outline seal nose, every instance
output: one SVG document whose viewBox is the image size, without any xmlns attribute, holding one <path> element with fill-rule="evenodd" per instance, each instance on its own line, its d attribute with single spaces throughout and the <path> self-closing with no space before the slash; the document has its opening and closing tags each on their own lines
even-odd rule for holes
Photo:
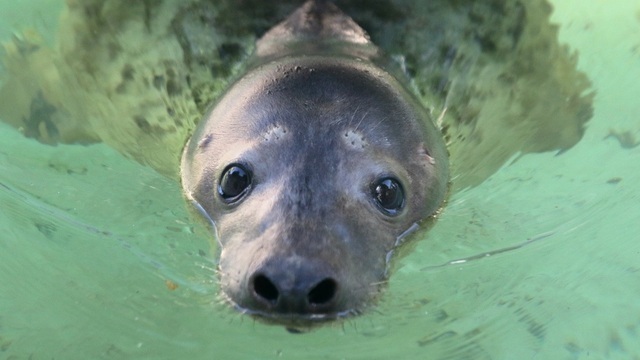
<svg viewBox="0 0 640 360">
<path fill-rule="evenodd" d="M 286 314 L 299 314 L 303 315 L 328 313 L 335 311 L 338 286 L 338 282 L 331 276 L 322 271 L 321 267 L 312 265 L 290 266 L 281 263 L 280 266 L 266 266 L 256 271 L 250 279 L 249 284 L 249 291 L 256 305 L 268 311 Z"/>
</svg>

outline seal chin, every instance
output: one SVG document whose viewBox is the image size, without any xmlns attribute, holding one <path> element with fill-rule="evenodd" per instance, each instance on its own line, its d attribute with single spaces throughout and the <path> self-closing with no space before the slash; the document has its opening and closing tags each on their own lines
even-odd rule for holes
<svg viewBox="0 0 640 360">
<path fill-rule="evenodd" d="M 267 324 L 284 326 L 290 333 L 302 333 L 310 331 L 314 328 L 330 322 L 334 322 L 348 319 L 362 314 L 363 310 L 355 309 L 350 309 L 333 312 L 304 314 L 302 313 L 280 313 L 249 308 L 239 305 L 223 292 L 225 301 L 233 308 L 241 314 L 249 315 L 257 320 Z"/>
</svg>

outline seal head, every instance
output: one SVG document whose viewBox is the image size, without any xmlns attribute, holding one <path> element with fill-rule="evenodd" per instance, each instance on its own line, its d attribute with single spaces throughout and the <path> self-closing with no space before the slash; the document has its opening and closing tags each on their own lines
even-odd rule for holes
<svg viewBox="0 0 640 360">
<path fill-rule="evenodd" d="M 446 150 L 439 131 L 433 124 L 428 113 L 404 86 L 378 64 L 378 50 L 355 23 L 330 3 L 310 1 L 265 35 L 259 42 L 250 68 L 218 101 L 201 122 L 185 149 L 182 161 L 182 182 L 186 195 L 214 227 L 221 248 L 219 270 L 222 290 L 227 299 L 240 310 L 291 327 L 302 327 L 318 322 L 358 314 L 375 299 L 387 275 L 388 257 L 403 237 L 439 209 L 445 196 L 448 180 L 448 162 Z"/>
</svg>

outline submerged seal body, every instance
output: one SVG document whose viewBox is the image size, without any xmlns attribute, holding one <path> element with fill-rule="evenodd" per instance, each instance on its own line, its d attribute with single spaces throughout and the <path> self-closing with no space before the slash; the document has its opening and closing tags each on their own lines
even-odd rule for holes
<svg viewBox="0 0 640 360">
<path fill-rule="evenodd" d="M 379 284 L 386 279 L 389 256 L 400 241 L 439 209 L 445 197 L 449 177 L 447 152 L 440 133 L 425 110 L 401 82 L 385 70 L 378 50 L 359 26 L 329 2 L 309 1 L 260 39 L 248 69 L 214 105 L 201 122 L 184 150 L 181 168 L 182 183 L 186 195 L 214 227 L 221 249 L 219 268 L 222 291 L 233 305 L 242 311 L 291 326 L 301 326 L 360 313 L 379 294 Z"/>
</svg>

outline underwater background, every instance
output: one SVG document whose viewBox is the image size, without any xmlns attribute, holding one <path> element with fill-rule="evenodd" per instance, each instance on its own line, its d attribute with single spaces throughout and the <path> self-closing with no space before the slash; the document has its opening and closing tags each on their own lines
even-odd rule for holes
<svg viewBox="0 0 640 360">
<path fill-rule="evenodd" d="M 552 20 L 560 25 L 560 40 L 579 53 L 578 68 L 587 73 L 596 92 L 593 117 L 581 142 L 564 153 L 528 154 L 508 164 L 481 185 L 454 195 L 435 227 L 412 246 L 412 252 L 396 262 L 396 269 L 378 307 L 364 316 L 301 335 L 288 334 L 282 327 L 265 325 L 227 309 L 219 300 L 215 272 L 215 251 L 211 250 L 208 230 L 189 215 L 179 184 L 125 157 L 105 145 L 43 145 L 0 121 L 0 359 L 171 358 L 204 359 L 327 359 L 418 358 L 441 359 L 640 359 L 640 80 L 640 3 L 635 0 L 555 0 Z M 32 27 L 53 43 L 61 1 L 0 2 L 0 40 L 8 40 L 15 31 Z"/>
</svg>

